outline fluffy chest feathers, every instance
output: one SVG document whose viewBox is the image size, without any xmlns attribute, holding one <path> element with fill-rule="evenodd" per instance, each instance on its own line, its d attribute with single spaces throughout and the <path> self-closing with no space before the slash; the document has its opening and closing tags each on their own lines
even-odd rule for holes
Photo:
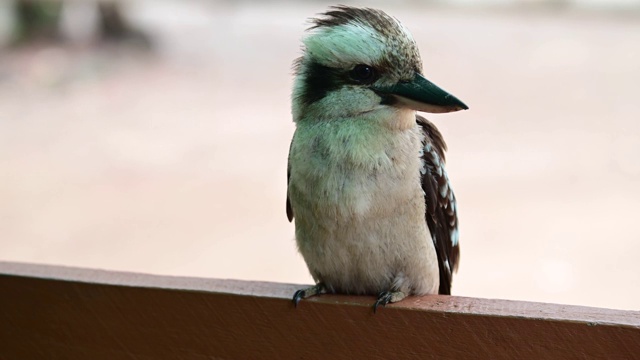
<svg viewBox="0 0 640 360">
<path fill-rule="evenodd" d="M 419 152 L 422 134 L 417 126 L 391 131 L 381 128 L 381 124 L 372 121 L 348 119 L 341 121 L 321 122 L 310 124 L 299 124 L 291 145 L 289 191 L 296 218 L 309 216 L 338 222 L 349 221 L 354 218 L 387 216 L 411 198 L 422 195 L 418 170 L 420 166 Z"/>
</svg>

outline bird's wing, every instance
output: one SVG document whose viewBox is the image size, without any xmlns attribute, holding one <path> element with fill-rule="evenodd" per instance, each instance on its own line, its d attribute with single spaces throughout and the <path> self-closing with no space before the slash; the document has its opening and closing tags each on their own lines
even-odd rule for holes
<svg viewBox="0 0 640 360">
<path fill-rule="evenodd" d="M 426 219 L 437 253 L 440 276 L 440 283 L 439 294 L 450 294 L 453 271 L 457 270 L 459 255 L 458 232 L 458 222 L 456 202 L 455 196 L 451 188 L 445 168 L 445 157 L 446 145 L 441 134 L 433 124 L 417 114 L 416 119 L 424 134 L 424 145 L 421 155 L 423 162 L 423 166 L 421 170 L 422 187 L 424 192 L 426 207 Z"/>
<path fill-rule="evenodd" d="M 291 150 L 291 146 L 293 142 L 293 139 L 290 145 L 288 161 L 287 168 L 287 188 L 286 207 L 286 211 L 287 217 L 290 223 L 293 220 L 294 216 L 289 197 L 288 186 L 289 188 L 289 180 L 291 171 L 290 166 L 291 168 L 290 162 L 290 158 L 289 160 Z"/>
</svg>

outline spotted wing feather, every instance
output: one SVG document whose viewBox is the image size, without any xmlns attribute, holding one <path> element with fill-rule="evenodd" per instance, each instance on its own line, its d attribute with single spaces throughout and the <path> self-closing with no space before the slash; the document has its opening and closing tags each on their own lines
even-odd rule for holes
<svg viewBox="0 0 640 360">
<path fill-rule="evenodd" d="M 416 120 L 424 134 L 424 147 L 422 151 L 423 168 L 421 169 L 422 187 L 425 195 L 426 211 L 425 217 L 437 252 L 440 276 L 440 283 L 439 294 L 451 294 L 452 273 L 457 269 L 459 256 L 457 207 L 455 196 L 451 188 L 445 168 L 445 157 L 446 145 L 441 134 L 433 124 L 421 116 L 417 116 Z"/>
</svg>

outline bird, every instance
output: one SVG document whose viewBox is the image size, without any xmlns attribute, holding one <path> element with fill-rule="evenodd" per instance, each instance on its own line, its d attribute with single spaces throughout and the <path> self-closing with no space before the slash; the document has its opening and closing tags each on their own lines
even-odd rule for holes
<svg viewBox="0 0 640 360">
<path fill-rule="evenodd" d="M 425 78 L 418 47 L 409 30 L 395 18 L 378 9 L 337 5 L 309 20 L 311 25 L 302 41 L 302 55 L 294 61 L 294 79 L 292 93 L 292 115 L 296 128 L 291 141 L 288 156 L 286 213 L 289 221 L 295 221 L 295 240 L 299 250 L 316 285 L 294 292 L 293 301 L 296 308 L 301 300 L 315 295 L 329 293 L 378 296 L 372 309 L 399 301 L 410 295 L 451 294 L 452 273 L 457 270 L 460 251 L 456 200 L 445 167 L 446 143 L 436 126 L 417 112 L 444 113 L 469 109 L 463 102 Z"/>
</svg>

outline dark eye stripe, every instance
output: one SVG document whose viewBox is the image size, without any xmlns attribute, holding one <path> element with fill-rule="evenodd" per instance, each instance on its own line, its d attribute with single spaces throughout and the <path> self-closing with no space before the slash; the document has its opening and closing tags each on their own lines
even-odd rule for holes
<svg viewBox="0 0 640 360">
<path fill-rule="evenodd" d="M 308 105 L 320 100 L 326 96 L 328 92 L 335 90 L 344 85 L 344 82 L 341 75 L 338 70 L 322 65 L 314 61 L 302 65 L 305 80 L 299 99 L 303 104 Z"/>
<path fill-rule="evenodd" d="M 379 79 L 382 73 L 379 67 L 361 64 L 356 66 L 350 70 L 332 68 L 321 64 L 313 60 L 297 65 L 297 71 L 303 72 L 300 75 L 304 76 L 304 83 L 297 99 L 302 104 L 306 106 L 310 105 L 324 98 L 330 92 L 338 89 L 346 85 L 367 85 L 371 84 Z M 369 68 L 366 71 L 363 67 Z M 393 99 L 388 100 L 393 102 Z"/>
</svg>

